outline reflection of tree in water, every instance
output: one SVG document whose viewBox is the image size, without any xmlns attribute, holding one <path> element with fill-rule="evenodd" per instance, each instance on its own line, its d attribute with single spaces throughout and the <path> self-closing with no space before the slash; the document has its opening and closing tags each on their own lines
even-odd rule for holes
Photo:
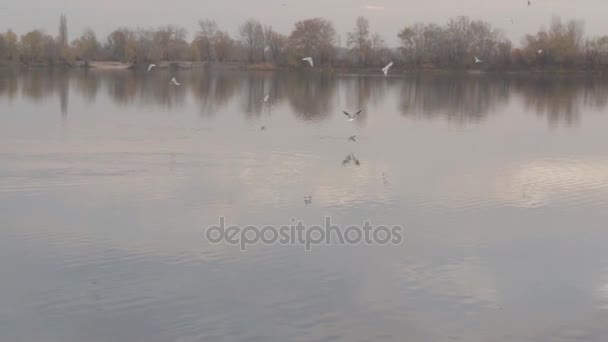
<svg viewBox="0 0 608 342">
<path fill-rule="evenodd" d="M 61 113 L 63 118 L 67 118 L 68 113 L 69 97 L 69 78 L 65 75 L 59 79 L 58 83 L 59 87 L 58 87 L 60 102 Z"/>
<path fill-rule="evenodd" d="M 248 72 L 245 78 L 241 83 L 243 89 L 241 99 L 241 106 L 244 113 L 249 116 L 254 115 L 259 116 L 263 109 L 265 104 L 261 102 L 268 90 L 266 86 L 267 81 L 272 75 L 272 73 L 258 72 Z"/>
<path fill-rule="evenodd" d="M 578 122 L 580 114 L 583 108 L 588 107 L 605 108 L 608 103 L 608 80 L 604 78 L 592 77 L 581 75 L 570 75 L 566 77 L 558 75 L 541 75 L 533 77 L 520 77 L 515 81 L 516 89 L 523 97 L 526 108 L 533 110 L 539 115 L 546 115 L 550 125 L 554 126 L 562 122 L 568 125 L 572 125 Z"/>
<path fill-rule="evenodd" d="M 8 69 L 4 70 L 0 70 L 0 97 L 6 97 L 11 100 L 17 95 L 18 87 L 17 75 L 15 71 Z"/>
<path fill-rule="evenodd" d="M 444 117 L 450 121 L 454 121 L 460 123 L 475 122 L 484 118 L 500 104 L 506 104 L 509 96 L 509 82 L 495 75 L 430 74 L 418 74 L 404 79 L 400 96 L 401 100 L 400 109 L 405 116 Z"/>
<path fill-rule="evenodd" d="M 383 102 L 387 84 L 387 80 L 384 78 L 359 75 L 345 78 L 341 81 L 345 83 L 346 91 L 346 102 L 344 110 L 355 112 L 359 110 L 363 110 L 357 122 L 361 122 L 365 121 L 368 111 L 368 107 L 371 100 L 375 104 Z"/>
<path fill-rule="evenodd" d="M 191 94 L 195 102 L 200 103 L 201 113 L 210 114 L 227 104 L 236 96 L 241 97 L 237 100 L 247 115 L 259 115 L 286 101 L 301 120 L 318 120 L 339 114 L 342 109 L 351 110 L 364 109 L 362 120 L 370 103 L 384 102 L 384 93 L 391 88 L 400 88 L 400 108 L 403 115 L 430 118 L 442 118 L 459 123 L 474 122 L 481 120 L 498 107 L 506 104 L 510 94 L 521 95 L 526 108 L 540 115 L 546 115 L 550 123 L 554 125 L 563 122 L 568 125 L 576 123 L 581 112 L 590 107 L 605 108 L 608 104 L 608 79 L 583 75 L 515 75 L 419 74 L 409 75 L 405 78 L 387 79 L 382 77 L 354 76 L 337 77 L 314 72 L 280 72 L 268 73 L 219 70 L 200 72 L 177 72 L 177 79 L 183 84 L 179 87 L 171 86 L 168 81 L 174 75 L 166 71 L 147 73 L 124 71 L 96 71 L 39 69 L 23 72 L 4 70 L 0 72 L 0 96 L 12 98 L 19 93 L 33 101 L 40 101 L 47 97 L 57 96 L 61 113 L 67 116 L 70 91 L 77 91 L 88 101 L 93 102 L 99 91 L 106 91 L 116 104 L 136 104 L 141 107 L 160 106 L 171 107 L 184 104 L 187 94 Z M 343 92 L 346 96 L 343 108 L 334 108 L 338 102 L 337 96 Z M 270 105 L 260 102 L 266 94 L 270 94 Z"/>
<path fill-rule="evenodd" d="M 42 69 L 29 71 L 20 75 L 19 79 L 21 82 L 21 89 L 23 96 L 27 97 L 35 102 L 41 101 L 45 98 L 56 95 L 58 96 L 62 116 L 66 117 L 68 113 L 69 97 L 69 81 L 71 72 L 67 70 L 57 69 Z M 9 82 L 15 82 L 16 87 L 17 77 Z"/>
<path fill-rule="evenodd" d="M 286 78 L 286 82 L 283 89 L 286 89 L 286 94 L 293 111 L 300 117 L 305 120 L 315 120 L 327 118 L 334 110 L 332 103 L 336 90 L 336 82 L 334 77 L 321 74 L 306 74 L 299 73 L 293 74 Z"/>
<path fill-rule="evenodd" d="M 86 101 L 90 102 L 94 102 L 100 87 L 101 82 L 100 77 L 93 72 L 86 71 L 74 73 L 73 77 L 75 85 L 75 89 L 79 92 Z"/>
<path fill-rule="evenodd" d="M 217 111 L 219 107 L 224 106 L 229 103 L 229 100 L 235 95 L 240 78 L 238 73 L 228 72 L 215 72 L 211 71 L 206 73 L 193 73 L 190 78 L 191 90 L 194 98 L 196 102 L 200 103 L 201 114 L 210 115 Z"/>
</svg>

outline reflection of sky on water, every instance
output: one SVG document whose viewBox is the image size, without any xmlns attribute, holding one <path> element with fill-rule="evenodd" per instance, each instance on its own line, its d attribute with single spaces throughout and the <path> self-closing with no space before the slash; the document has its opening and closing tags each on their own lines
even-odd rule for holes
<svg viewBox="0 0 608 342">
<path fill-rule="evenodd" d="M 58 340 L 101 340 L 192 341 L 222 337 L 227 341 L 259 340 L 440 340 L 495 341 L 522 340 L 561 341 L 576 336 L 602 342 L 606 332 L 601 323 L 608 298 L 606 283 L 607 158 L 602 81 L 558 80 L 555 86 L 538 79 L 415 75 L 397 78 L 220 72 L 181 74 L 182 88 L 169 88 L 164 74 L 94 73 L 35 73 L 0 77 L 0 268 L 5 276 L 0 286 L 0 330 L 10 339 L 50 336 Z M 406 241 L 400 247 L 320 246 L 308 253 L 297 247 L 256 245 L 243 254 L 236 247 L 206 243 L 202 232 L 224 215 L 231 224 L 286 225 L 293 216 L 309 224 L 321 224 L 326 215 L 340 225 L 371 223 L 404 225 Z M 360 122 L 348 123 L 341 109 L 364 108 Z M 272 107 L 262 106 L 260 99 L 270 92 Z M 342 165 L 346 156 L 356 156 L 359 164 Z M 356 144 L 346 139 L 356 133 Z"/>
</svg>

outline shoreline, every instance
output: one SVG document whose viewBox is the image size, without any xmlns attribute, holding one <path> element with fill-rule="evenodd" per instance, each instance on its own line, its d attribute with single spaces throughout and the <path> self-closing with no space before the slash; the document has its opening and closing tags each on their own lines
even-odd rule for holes
<svg viewBox="0 0 608 342">
<path fill-rule="evenodd" d="M 391 75 L 399 75 L 416 73 L 489 74 L 541 75 L 548 74 L 562 75 L 569 74 L 593 74 L 600 76 L 608 73 L 608 68 L 594 69 L 586 69 L 582 68 L 576 69 L 496 69 L 492 68 L 476 69 L 463 67 L 455 68 L 425 68 L 405 67 L 401 69 L 393 68 Z M 204 61 L 200 62 L 182 61 L 167 61 L 163 62 L 156 62 L 156 69 L 196 70 L 201 69 L 228 70 L 238 70 L 256 72 L 299 71 L 304 69 L 288 66 L 277 66 L 269 63 L 261 64 L 246 64 L 238 62 L 210 62 Z M 112 61 L 93 61 L 86 64 L 80 61 L 72 65 L 52 65 L 41 63 L 27 65 L 14 62 L 0 62 L 0 68 L 33 69 L 61 69 L 70 70 L 74 69 L 97 70 L 146 70 L 149 64 L 136 64 Z M 341 74 L 374 75 L 381 74 L 379 67 L 319 67 L 312 70 L 319 72 Z"/>
</svg>

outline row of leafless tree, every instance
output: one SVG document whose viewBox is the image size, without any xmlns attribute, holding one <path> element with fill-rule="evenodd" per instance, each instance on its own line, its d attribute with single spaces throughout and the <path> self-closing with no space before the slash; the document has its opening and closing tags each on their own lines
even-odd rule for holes
<svg viewBox="0 0 608 342">
<path fill-rule="evenodd" d="M 68 41 L 67 17 L 61 16 L 58 37 L 54 37 L 41 30 L 34 30 L 19 37 L 10 30 L 0 36 L 0 60 L 19 61 L 24 64 L 72 65 L 76 61 L 88 62 L 93 60 L 116 61 L 139 64 L 163 61 L 192 61 L 245 62 L 251 64 L 265 63 L 277 66 L 302 66 L 301 58 L 310 56 L 314 58 L 317 65 L 347 67 L 377 67 L 392 60 L 403 66 L 422 68 L 466 68 L 474 65 L 474 55 L 486 62 L 476 67 L 487 68 L 587 68 L 608 65 L 608 37 L 585 38 L 583 22 L 574 21 L 565 22 L 555 17 L 547 29 L 543 28 L 534 35 L 527 35 L 518 49 L 501 32 L 486 22 L 471 20 L 466 17 L 453 18 L 444 25 L 430 24 L 417 24 L 406 27 L 397 34 L 402 45 L 397 49 L 389 49 L 380 35 L 371 31 L 368 20 L 362 17 L 357 19 L 353 30 L 347 34 L 346 47 L 339 46 L 339 38 L 332 23 L 320 17 L 297 22 L 289 35 L 282 34 L 255 20 L 248 20 L 240 26 L 236 38 L 221 29 L 213 20 L 201 20 L 194 38 L 188 42 L 186 30 L 173 26 L 165 26 L 153 29 L 140 29 L 120 28 L 110 33 L 105 40 L 100 41 L 93 30 L 87 29 L 76 40 Z"/>
</svg>

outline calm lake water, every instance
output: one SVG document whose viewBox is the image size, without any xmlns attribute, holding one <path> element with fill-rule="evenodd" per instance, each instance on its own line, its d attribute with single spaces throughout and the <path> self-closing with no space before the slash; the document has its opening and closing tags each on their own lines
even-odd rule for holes
<svg viewBox="0 0 608 342">
<path fill-rule="evenodd" d="M 126 71 L 0 72 L 0 341 L 159 341 L 608 341 L 608 80 L 578 76 L 528 76 L 412 74 L 393 77 L 223 71 L 178 72 L 179 88 L 168 84 L 173 75 L 161 70 L 146 74 Z M 287 225 L 292 217 L 309 224 L 321 224 L 326 216 L 344 227 L 365 222 L 404 226 L 404 242 L 399 245 L 316 246 L 308 253 L 301 246 L 255 245 L 242 253 L 237 246 L 207 242 L 204 231 L 224 216 L 231 225 Z M 354 111 L 364 109 L 358 121 L 348 123 L 341 110 Z M 260 102 L 268 92 L 269 104 Z"/>
</svg>

